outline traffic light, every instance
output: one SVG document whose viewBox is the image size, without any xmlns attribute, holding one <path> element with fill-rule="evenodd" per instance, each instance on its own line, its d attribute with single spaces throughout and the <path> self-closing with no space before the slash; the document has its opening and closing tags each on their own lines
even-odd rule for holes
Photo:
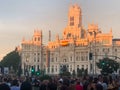
<svg viewBox="0 0 120 90">
<path fill-rule="evenodd" d="M 35 70 L 33 66 L 32 65 L 31 72 L 32 76 L 35 72 Z"/>
<path fill-rule="evenodd" d="M 90 52 L 89 55 L 89 60 L 92 60 L 93 58 L 93 53 Z"/>
<path fill-rule="evenodd" d="M 34 72 L 34 69 L 32 68 L 31 72 Z"/>
<path fill-rule="evenodd" d="M 37 71 L 36 74 L 38 77 L 40 75 L 40 71 Z"/>
<path fill-rule="evenodd" d="M 107 64 L 106 61 L 101 61 L 101 64 L 102 68 L 107 66 L 105 65 Z"/>
<path fill-rule="evenodd" d="M 102 62 L 102 65 L 105 65 L 105 62 Z"/>
</svg>

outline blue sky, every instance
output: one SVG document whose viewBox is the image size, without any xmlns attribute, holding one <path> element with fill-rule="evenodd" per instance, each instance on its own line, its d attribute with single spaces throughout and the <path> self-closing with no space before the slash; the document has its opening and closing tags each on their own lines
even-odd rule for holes
<svg viewBox="0 0 120 90">
<path fill-rule="evenodd" d="M 52 38 L 55 38 L 55 36 L 57 33 L 62 34 L 62 32 L 67 24 L 67 18 L 69 6 L 76 3 L 81 7 L 82 11 L 82 18 L 83 26 L 87 29 L 88 24 L 93 23 L 98 24 L 100 29 L 105 33 L 109 32 L 111 27 L 113 30 L 113 37 L 116 38 L 120 38 L 120 30 L 119 32 L 120 26 L 120 4 L 119 6 L 120 0 L 0 0 L 0 42 L 1 40 L 0 47 L 0 58 L 4 55 L 13 50 L 15 47 L 16 46 L 20 45 L 21 43 L 22 38 L 24 37 L 27 39 L 31 39 L 34 29 L 38 28 L 39 29 L 43 31 L 43 35 L 44 43 L 46 43 L 48 39 L 48 31 L 51 30 L 52 34 Z"/>
</svg>

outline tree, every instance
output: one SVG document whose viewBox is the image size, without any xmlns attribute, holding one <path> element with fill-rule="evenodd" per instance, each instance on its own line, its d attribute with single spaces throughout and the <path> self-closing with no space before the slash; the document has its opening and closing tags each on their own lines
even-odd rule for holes
<svg viewBox="0 0 120 90">
<path fill-rule="evenodd" d="M 87 69 L 81 68 L 82 69 L 77 68 L 77 76 L 80 77 L 88 74 L 88 73 Z"/>
<path fill-rule="evenodd" d="M 13 68 L 16 73 L 18 69 L 19 71 L 20 62 L 20 58 L 19 53 L 15 50 L 9 53 L 4 57 L 3 58 L 0 63 L 0 66 L 5 67 L 10 67 L 8 68 L 12 67 L 13 67 Z"/>
<path fill-rule="evenodd" d="M 60 68 L 60 76 L 70 76 L 72 74 L 68 71 L 68 67 L 66 65 L 62 65 L 64 66 Z"/>
<path fill-rule="evenodd" d="M 81 77 L 82 75 L 82 70 L 78 68 L 77 69 L 77 77 Z"/>
<path fill-rule="evenodd" d="M 73 70 L 72 75 L 74 78 L 76 75 L 75 70 Z"/>
<path fill-rule="evenodd" d="M 102 60 L 101 58 L 97 64 L 98 68 L 101 69 L 101 74 L 107 75 L 113 73 L 114 71 L 118 72 L 117 71 L 119 67 L 119 63 L 116 63 L 118 62 L 109 58 L 103 58 Z"/>
</svg>

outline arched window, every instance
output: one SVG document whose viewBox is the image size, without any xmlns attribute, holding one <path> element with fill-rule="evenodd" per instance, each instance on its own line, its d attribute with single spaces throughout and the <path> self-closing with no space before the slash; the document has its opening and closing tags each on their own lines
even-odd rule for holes
<svg viewBox="0 0 120 90">
<path fill-rule="evenodd" d="M 38 37 L 38 41 L 40 41 L 40 37 Z"/>
<path fill-rule="evenodd" d="M 67 62 L 66 58 L 65 60 L 64 58 L 63 62 Z"/>
<path fill-rule="evenodd" d="M 36 37 L 35 36 L 34 41 L 36 41 Z"/>
</svg>

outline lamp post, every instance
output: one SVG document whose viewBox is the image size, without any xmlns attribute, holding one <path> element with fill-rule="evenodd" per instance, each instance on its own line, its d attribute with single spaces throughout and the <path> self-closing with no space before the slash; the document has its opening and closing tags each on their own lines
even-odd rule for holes
<svg viewBox="0 0 120 90">
<path fill-rule="evenodd" d="M 90 69 L 94 69 L 89 71 L 93 71 L 94 76 L 96 73 L 96 58 L 97 60 L 96 53 L 97 55 L 96 50 L 96 34 L 97 34 L 96 30 L 95 30 L 91 32 L 87 32 L 90 33 L 92 35 L 91 33 L 93 33 L 94 37 L 94 42 L 93 40 L 94 46 L 94 57 L 95 55 L 94 59 L 92 58 L 93 59 L 93 64 L 92 62 L 92 61 L 91 59 L 90 65 Z M 88 55 L 91 55 L 91 52 L 93 54 L 91 51 L 91 41 L 90 43 L 90 54 Z M 94 65 L 92 67 L 92 64 Z M 92 56 L 93 56 L 93 55 L 92 54 Z"/>
<path fill-rule="evenodd" d="M 93 63 L 94 61 L 94 74 L 96 74 L 96 58 L 97 60 L 96 55 L 96 32 L 94 31 L 93 30 L 94 34 L 94 39 L 95 45 L 94 49 L 95 57 Z"/>
<path fill-rule="evenodd" d="M 89 44 L 90 51 L 89 54 L 90 66 L 90 74 L 94 73 L 93 72 L 93 64 L 92 66 L 93 62 L 92 64 L 93 54 L 91 50 L 91 41 Z"/>
<path fill-rule="evenodd" d="M 28 56 L 26 56 L 26 60 L 25 67 L 25 75 L 29 76 L 29 70 L 28 72 L 29 68 L 29 63 Z M 26 63 L 27 63 L 27 64 L 26 65 Z"/>
<path fill-rule="evenodd" d="M 73 39 L 74 43 L 73 41 L 74 47 L 74 52 L 73 50 L 74 56 L 74 71 L 75 69 L 75 45 L 76 47 L 75 39 L 76 39 L 73 35 Z"/>
</svg>

